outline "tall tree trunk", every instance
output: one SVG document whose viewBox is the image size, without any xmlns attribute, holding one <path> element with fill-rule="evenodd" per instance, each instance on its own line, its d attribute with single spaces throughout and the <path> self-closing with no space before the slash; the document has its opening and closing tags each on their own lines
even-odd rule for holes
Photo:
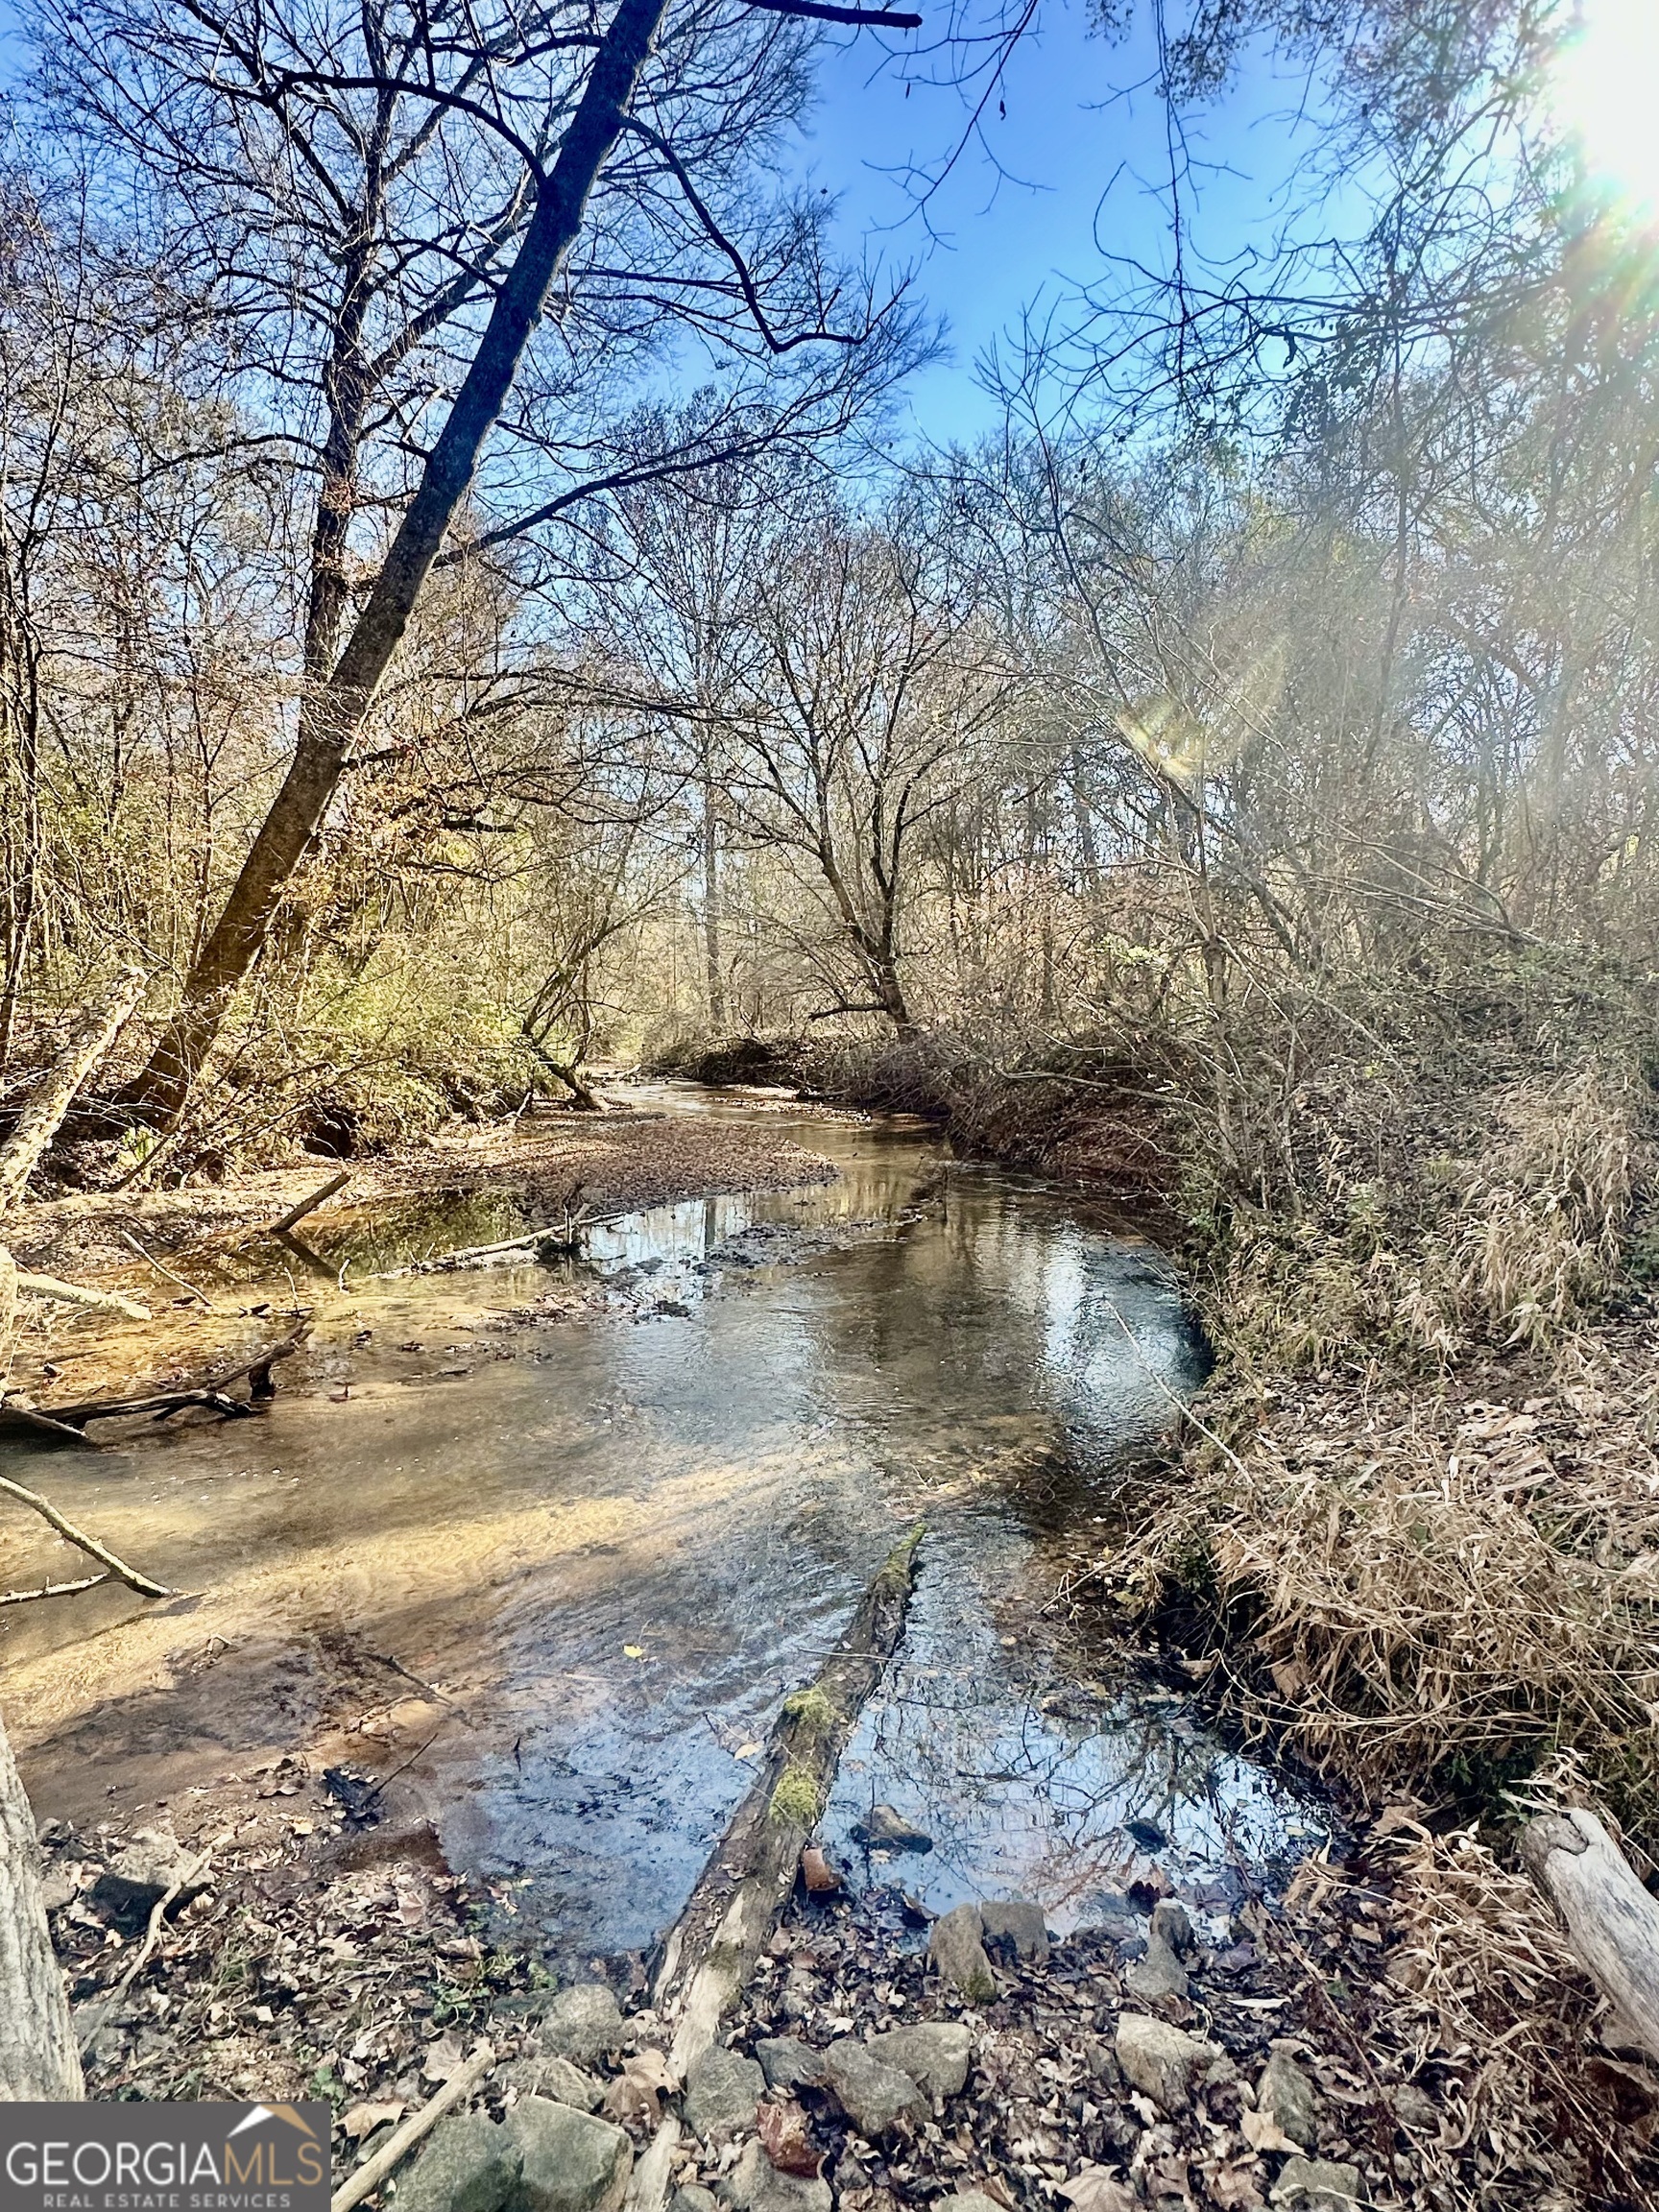
<svg viewBox="0 0 1659 2212">
<path fill-rule="evenodd" d="M 729 1015 L 722 956 L 719 866 L 719 816 L 714 795 L 714 783 L 711 764 L 705 747 L 703 788 L 702 855 L 703 873 L 703 926 L 707 986 L 710 1029 L 723 1035 L 727 1027 Z"/>
<path fill-rule="evenodd" d="M 41 1891 L 39 1848 L 35 1819 L 0 1722 L 0 2102 L 61 2102 L 82 2100 L 84 2091 L 62 1972 L 54 1954 Z"/>
<path fill-rule="evenodd" d="M 185 983 L 180 1003 L 132 1096 L 156 1127 L 175 1121 L 241 983 L 260 951 L 282 893 L 315 835 L 375 694 L 415 610 L 431 566 L 472 482 L 485 440 L 499 416 L 550 289 L 579 231 L 589 197 L 621 129 L 668 0 L 621 0 L 550 175 L 541 182 L 520 248 L 502 284 L 478 349 L 368 599 L 326 683 L 307 693 L 296 754 L 211 934 Z"/>
<path fill-rule="evenodd" d="M 41 842 L 39 748 L 39 652 L 9 569 L 0 569 L 0 790 L 4 791 L 5 906 L 4 968 L 0 977 L 0 1072 L 9 1065 L 34 930 L 38 893 Z"/>
</svg>

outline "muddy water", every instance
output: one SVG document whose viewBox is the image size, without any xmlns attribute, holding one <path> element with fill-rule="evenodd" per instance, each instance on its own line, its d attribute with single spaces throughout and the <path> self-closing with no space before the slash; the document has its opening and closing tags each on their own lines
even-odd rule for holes
<svg viewBox="0 0 1659 2212">
<path fill-rule="evenodd" d="M 505 1918 L 562 1957 L 644 1948 L 672 1918 L 738 1797 L 780 1698 L 813 1671 L 894 1540 L 919 1517 L 929 1527 L 906 1646 L 853 1741 L 827 1820 L 855 1878 L 899 1882 L 937 1910 L 969 1894 L 1039 1894 L 1062 1922 L 1090 1914 L 1155 1860 L 1191 1888 L 1298 1855 L 1318 1823 L 1311 1809 L 1208 1739 L 1175 1699 L 1130 1699 L 1067 1671 L 1043 1612 L 1058 1530 L 1133 1509 L 1133 1467 L 1200 1367 L 1166 1271 L 1148 1246 L 1114 1236 L 1040 1184 L 981 1167 L 952 1166 L 943 1199 L 921 1197 L 938 1146 L 921 1131 L 802 1122 L 786 1130 L 839 1167 L 827 1187 L 665 1208 L 596 1231 L 589 1257 L 618 1311 L 537 1329 L 500 1318 L 548 1286 L 540 1267 L 363 1283 L 325 1303 L 307 1382 L 259 1421 L 129 1435 L 101 1455 L 9 1452 L 8 1467 L 188 1597 L 145 1609 L 118 1590 L 12 1612 L 0 1631 L 6 1706 L 38 1808 L 83 1819 L 197 1790 L 282 1750 L 323 1741 L 376 1772 L 406 1760 L 391 1807 L 429 1815 L 450 1861 L 490 1880 Z M 316 1238 L 321 1265 L 350 1270 L 518 1225 L 475 1204 L 467 1220 L 388 1215 Z M 893 1803 L 932 1838 L 933 1849 L 886 1861 L 861 1853 L 851 1830 L 873 1802 Z M 66 1572 L 64 1551 L 9 1529 L 0 1568 L 9 1583 Z M 391 1661 L 444 1694 L 423 1703 Z M 742 1113 L 683 1096 L 673 1110 Z"/>
</svg>

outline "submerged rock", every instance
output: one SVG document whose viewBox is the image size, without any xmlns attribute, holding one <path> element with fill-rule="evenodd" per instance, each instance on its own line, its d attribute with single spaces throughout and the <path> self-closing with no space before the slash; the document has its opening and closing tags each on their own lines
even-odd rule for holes
<svg viewBox="0 0 1659 2212">
<path fill-rule="evenodd" d="M 628 2035 L 614 1995 L 606 1984 L 581 1984 L 560 1992 L 550 2003 L 538 2034 L 542 2052 L 585 2065 L 618 2048 Z"/>
<path fill-rule="evenodd" d="M 920 2121 L 929 2117 L 930 2102 L 912 2076 L 877 2056 L 870 2047 L 848 2037 L 833 2042 L 824 2054 L 824 2081 L 855 2129 L 869 2141 L 876 2142 L 906 2120 Z"/>
<path fill-rule="evenodd" d="M 1025 1900 L 1006 1899 L 984 1902 L 979 1909 L 985 1949 L 993 1956 L 1010 1962 L 1040 1963 L 1047 1959 L 1050 1946 L 1043 1910 L 1039 1905 Z"/>
<path fill-rule="evenodd" d="M 1163 2020 L 1143 2015 L 1125 2014 L 1118 2020 L 1115 2047 L 1117 2059 L 1126 2080 L 1172 2117 L 1185 2111 L 1190 2104 L 1192 2075 L 1219 2056 L 1216 2046 L 1189 2034 Z"/>
<path fill-rule="evenodd" d="M 685 2121 L 705 2142 L 727 2138 L 754 2126 L 756 2108 L 767 2083 L 761 2065 L 720 2045 L 712 2045 L 694 2060 L 689 2070 L 684 2110 Z"/>
<path fill-rule="evenodd" d="M 889 1804 L 877 1804 L 852 1830 L 854 1837 L 867 1847 L 926 1853 L 933 1849 L 933 1840 L 928 1834 L 908 1820 Z"/>
<path fill-rule="evenodd" d="M 668 2212 L 716 2212 L 717 2200 L 711 2190 L 699 2184 L 692 2183 L 680 2186 L 669 2200 Z"/>
<path fill-rule="evenodd" d="M 633 2146 L 627 2133 L 603 2120 L 547 2100 L 533 2097 L 516 2106 L 504 2125 L 522 2155 L 518 2182 L 511 2200 L 512 2212 L 620 2212 L 633 2166 Z"/>
<path fill-rule="evenodd" d="M 982 1924 L 979 1907 L 965 1903 L 941 1917 L 933 1926 L 929 1941 L 929 1959 L 941 1977 L 973 2002 L 988 2002 L 996 1999 L 997 1985 L 982 1940 Z"/>
<path fill-rule="evenodd" d="M 966 2082 L 974 2041 L 973 2031 L 962 2023 L 924 2023 L 874 2036 L 868 2048 L 883 2062 L 910 2077 L 929 2099 L 959 2094 Z"/>
</svg>

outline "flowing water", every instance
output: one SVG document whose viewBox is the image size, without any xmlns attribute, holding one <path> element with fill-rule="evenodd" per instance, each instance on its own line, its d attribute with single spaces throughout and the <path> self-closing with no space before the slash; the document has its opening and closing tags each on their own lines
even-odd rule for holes
<svg viewBox="0 0 1659 2212">
<path fill-rule="evenodd" d="M 936 1911 L 971 1894 L 1037 1895 L 1061 1926 L 1101 1911 L 1153 1860 L 1198 1898 L 1298 1857 L 1320 1829 L 1318 1809 L 1210 1738 L 1175 1696 L 1112 1692 L 1067 1664 L 1046 1613 L 1062 1534 L 1134 1517 L 1135 1466 L 1202 1366 L 1165 1263 L 1031 1177 L 954 1164 L 942 1197 L 926 1193 L 938 1142 L 918 1129 L 766 1118 L 836 1164 L 827 1186 L 662 1208 L 594 1231 L 588 1257 L 620 1310 L 543 1327 L 502 1319 L 548 1286 L 538 1266 L 366 1283 L 334 1300 L 303 1390 L 286 1392 L 263 1420 L 128 1435 L 102 1455 L 10 1450 L 7 1469 L 190 1596 L 145 1609 L 118 1589 L 12 1612 L 0 1634 L 6 1697 L 38 1809 L 89 1818 L 103 1803 L 155 1802 L 307 1742 L 351 1685 L 382 1669 L 380 1702 L 410 1694 L 390 1662 L 444 1690 L 429 1739 L 397 1788 L 433 1818 L 448 1860 L 489 1881 L 503 1914 L 558 1957 L 645 1948 L 672 1919 L 738 1798 L 781 1696 L 812 1674 L 891 1546 L 919 1518 L 928 1526 L 905 1643 L 850 1744 L 825 1825 L 853 1877 L 901 1884 Z M 318 1274 L 514 1233 L 511 1213 L 471 1200 L 467 1210 L 384 1212 L 313 1237 Z M 860 1852 L 852 1829 L 874 1802 L 894 1804 L 934 1846 L 889 1861 Z M 9 1536 L 4 1574 L 64 1573 L 69 1554 Z M 674 1111 L 753 1113 L 680 1093 Z"/>
</svg>

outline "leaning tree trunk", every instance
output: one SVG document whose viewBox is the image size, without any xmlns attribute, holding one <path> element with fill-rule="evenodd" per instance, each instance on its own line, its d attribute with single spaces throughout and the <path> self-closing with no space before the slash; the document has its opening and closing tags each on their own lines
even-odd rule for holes
<svg viewBox="0 0 1659 2212">
<path fill-rule="evenodd" d="M 42 1897 L 39 1848 L 35 1821 L 4 1731 L 0 1723 L 0 2102 L 81 2100 L 84 2092 L 63 1977 L 53 1949 Z"/>
<path fill-rule="evenodd" d="M 80 1087 L 109 1046 L 137 1003 L 145 979 L 141 970 L 130 968 L 123 970 L 108 996 L 89 1010 L 62 1053 L 40 1077 L 27 1095 L 10 1138 L 0 1149 L 0 1219 L 21 1199 L 29 1179 L 56 1135 Z"/>
<path fill-rule="evenodd" d="M 156 1126 L 176 1120 L 239 986 L 260 951 L 283 891 L 312 841 L 452 520 L 471 486 L 485 440 L 498 418 L 546 299 L 579 231 L 592 187 L 620 132 L 668 0 L 620 0 L 553 168 L 541 183 L 520 248 L 500 288 L 478 349 L 370 594 L 328 681 L 307 709 L 294 761 L 263 822 L 222 913 L 184 987 L 182 999 L 132 1099 Z"/>
</svg>

